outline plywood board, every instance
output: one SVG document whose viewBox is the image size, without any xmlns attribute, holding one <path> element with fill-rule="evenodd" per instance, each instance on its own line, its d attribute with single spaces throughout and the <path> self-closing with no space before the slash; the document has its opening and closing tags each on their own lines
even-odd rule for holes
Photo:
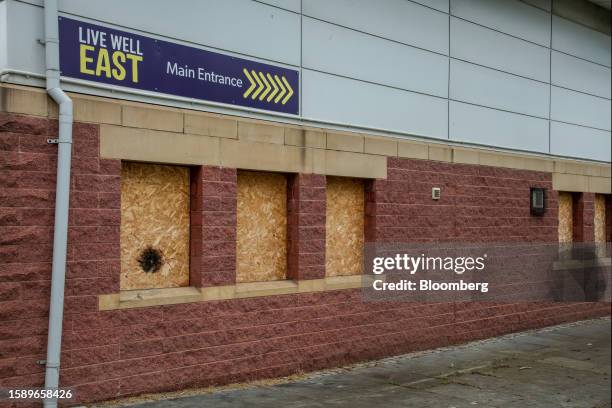
<svg viewBox="0 0 612 408">
<path fill-rule="evenodd" d="M 558 203 L 559 209 L 558 214 L 559 220 L 558 229 L 559 243 L 571 243 L 573 240 L 573 203 L 572 194 L 567 192 L 559 192 L 558 197 Z"/>
<path fill-rule="evenodd" d="M 237 178 L 237 264 L 236 279 L 237 283 L 281 280 L 286 279 L 287 265 L 287 180 L 284 174 L 244 171 L 239 171 Z"/>
<path fill-rule="evenodd" d="M 190 172 L 188 167 L 123 162 L 121 173 L 121 277 L 120 284 L 121 290 L 180 287 L 189 285 L 189 254 Z M 148 267 L 145 262 L 143 270 L 142 254 L 148 250 L 161 256 L 159 266 Z"/>
<path fill-rule="evenodd" d="M 326 276 L 336 276 L 357 275 L 362 273 L 363 269 L 364 223 L 364 185 L 361 180 L 341 177 L 327 177 L 326 233 Z"/>
<path fill-rule="evenodd" d="M 605 197 L 605 196 L 601 194 L 595 194 L 594 211 L 594 239 L 596 243 L 605 243 L 606 239 L 605 233 L 606 225 Z"/>
</svg>

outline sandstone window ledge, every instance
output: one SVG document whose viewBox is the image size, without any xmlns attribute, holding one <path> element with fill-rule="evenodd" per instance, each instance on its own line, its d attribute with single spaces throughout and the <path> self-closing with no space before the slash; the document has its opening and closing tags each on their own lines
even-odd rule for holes
<svg viewBox="0 0 612 408">
<path fill-rule="evenodd" d="M 290 280 L 246 283 L 231 285 L 200 288 L 190 287 L 121 291 L 120 293 L 99 295 L 99 310 L 109 310 L 126 309 L 208 301 L 267 296 L 326 291 L 359 288 L 365 285 L 370 285 L 374 277 L 358 275 L 340 276 L 309 280 L 295 281 Z"/>
<path fill-rule="evenodd" d="M 133 308 L 152 306 L 167 305 L 194 302 L 201 300 L 201 293 L 199 289 L 194 287 L 179 287 L 177 288 L 142 289 L 136 290 L 125 290 L 118 293 L 112 294 L 99 295 L 99 310 L 109 310 Z"/>
</svg>

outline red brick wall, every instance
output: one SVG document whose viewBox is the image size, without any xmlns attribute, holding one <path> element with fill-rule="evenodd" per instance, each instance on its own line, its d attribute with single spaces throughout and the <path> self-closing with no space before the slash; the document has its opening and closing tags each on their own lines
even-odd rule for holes
<svg viewBox="0 0 612 408">
<path fill-rule="evenodd" d="M 236 274 L 236 215 L 237 173 L 235 169 L 207 166 L 192 168 L 191 183 L 191 224 L 190 285 L 197 287 L 227 285 L 234 285 Z"/>
<path fill-rule="evenodd" d="M 378 180 L 374 182 L 368 197 L 369 207 L 375 202 L 374 232 L 370 231 L 370 239 L 379 242 L 429 242 L 442 241 L 497 242 L 527 241 L 556 242 L 558 222 L 557 207 L 557 192 L 552 190 L 552 175 L 548 173 L 483 166 L 456 164 L 419 160 L 388 158 L 388 180 Z M 537 186 L 547 188 L 545 215 L 540 217 L 530 216 L 529 188 Z M 441 197 L 438 201 L 431 198 L 431 187 L 441 187 Z"/>
<path fill-rule="evenodd" d="M 296 280 L 309 279 L 319 279 L 325 277 L 325 235 L 326 213 L 326 179 L 324 175 L 304 174 L 297 174 L 290 177 L 288 181 L 288 203 L 287 207 L 288 245 L 288 278 Z"/>
<path fill-rule="evenodd" d="M 57 145 L 47 144 L 46 139 L 57 135 L 57 121 L 0 113 L 0 286 L 11 294 L 0 299 L 0 386 L 29 386 L 42 384 L 43 368 L 35 362 L 45 358 L 54 214 L 56 159 Z M 77 123 L 74 127 L 74 135 L 71 186 L 67 279 L 65 291 L 65 306 L 63 367 L 69 367 L 72 359 L 69 350 L 76 336 L 72 335 L 82 322 L 97 311 L 99 294 L 116 293 L 119 289 L 120 164 L 118 160 L 99 160 L 99 126 Z"/>
<path fill-rule="evenodd" d="M 114 398 L 136 394 L 280 376 L 445 345 L 610 313 L 609 305 L 586 304 L 362 303 L 359 289 L 98 312 L 97 295 L 119 291 L 120 161 L 98 159 L 98 126 L 75 123 L 74 134 L 69 249 L 61 377 L 61 386 L 75 388 L 80 402 Z M 389 158 L 389 179 L 367 183 L 366 236 L 379 242 L 457 240 L 528 240 L 554 242 L 557 238 L 556 194 L 551 190 L 551 175 L 547 173 Z M 52 238 L 56 146 L 46 144 L 46 137 L 55 134 L 56 121 L 0 113 L 0 387 L 43 385 L 44 369 L 35 362 L 45 356 Z M 235 170 L 206 167 L 193 170 L 192 179 L 192 279 L 195 287 L 233 283 L 235 272 Z M 299 279 L 320 277 L 324 244 L 324 176 L 297 175 L 294 180 L 290 216 L 297 235 L 292 235 L 297 261 L 291 272 Z M 529 187 L 535 185 L 548 188 L 547 214 L 543 217 L 529 216 Z M 442 187 L 442 199 L 431 201 L 431 186 Z"/>
</svg>

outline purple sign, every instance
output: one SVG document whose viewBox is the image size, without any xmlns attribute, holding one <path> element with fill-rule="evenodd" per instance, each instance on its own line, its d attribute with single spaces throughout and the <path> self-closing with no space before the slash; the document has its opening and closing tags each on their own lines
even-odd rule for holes
<svg viewBox="0 0 612 408">
<path fill-rule="evenodd" d="M 61 75 L 74 78 L 216 102 L 290 114 L 299 114 L 299 75 L 298 71 L 168 42 L 71 19 L 60 17 L 60 63 Z"/>
</svg>

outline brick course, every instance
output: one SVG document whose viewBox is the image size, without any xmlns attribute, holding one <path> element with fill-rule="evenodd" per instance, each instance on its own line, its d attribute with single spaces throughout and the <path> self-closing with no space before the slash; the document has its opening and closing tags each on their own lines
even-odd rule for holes
<svg viewBox="0 0 612 408">
<path fill-rule="evenodd" d="M 99 159 L 98 125 L 76 123 L 74 127 L 70 221 L 61 379 L 61 386 L 75 388 L 79 403 L 139 394 L 244 381 L 292 374 L 478 339 L 516 331 L 610 314 L 610 304 L 393 303 L 362 303 L 359 289 L 184 304 L 99 312 L 97 295 L 119 292 L 120 161 Z M 408 159 L 388 158 L 388 179 L 366 182 L 366 239 L 371 242 L 502 241 L 557 242 L 557 204 L 550 173 Z M 58 124 L 54 120 L 0 113 L 0 387 L 43 385 L 45 369 L 35 362 L 45 357 L 54 203 L 55 146 L 48 146 L 45 138 L 54 135 Z M 236 170 L 218 167 L 197 167 L 192 170 L 192 284 L 197 287 L 235 283 Z M 312 279 L 324 276 L 325 176 L 299 174 L 292 178 L 290 200 L 290 275 L 296 279 Z M 529 187 L 547 187 L 547 212 L 542 218 L 529 215 Z M 584 196 L 585 235 L 588 231 L 589 195 Z M 441 200 L 431 201 L 431 186 L 442 187 Z"/>
</svg>

